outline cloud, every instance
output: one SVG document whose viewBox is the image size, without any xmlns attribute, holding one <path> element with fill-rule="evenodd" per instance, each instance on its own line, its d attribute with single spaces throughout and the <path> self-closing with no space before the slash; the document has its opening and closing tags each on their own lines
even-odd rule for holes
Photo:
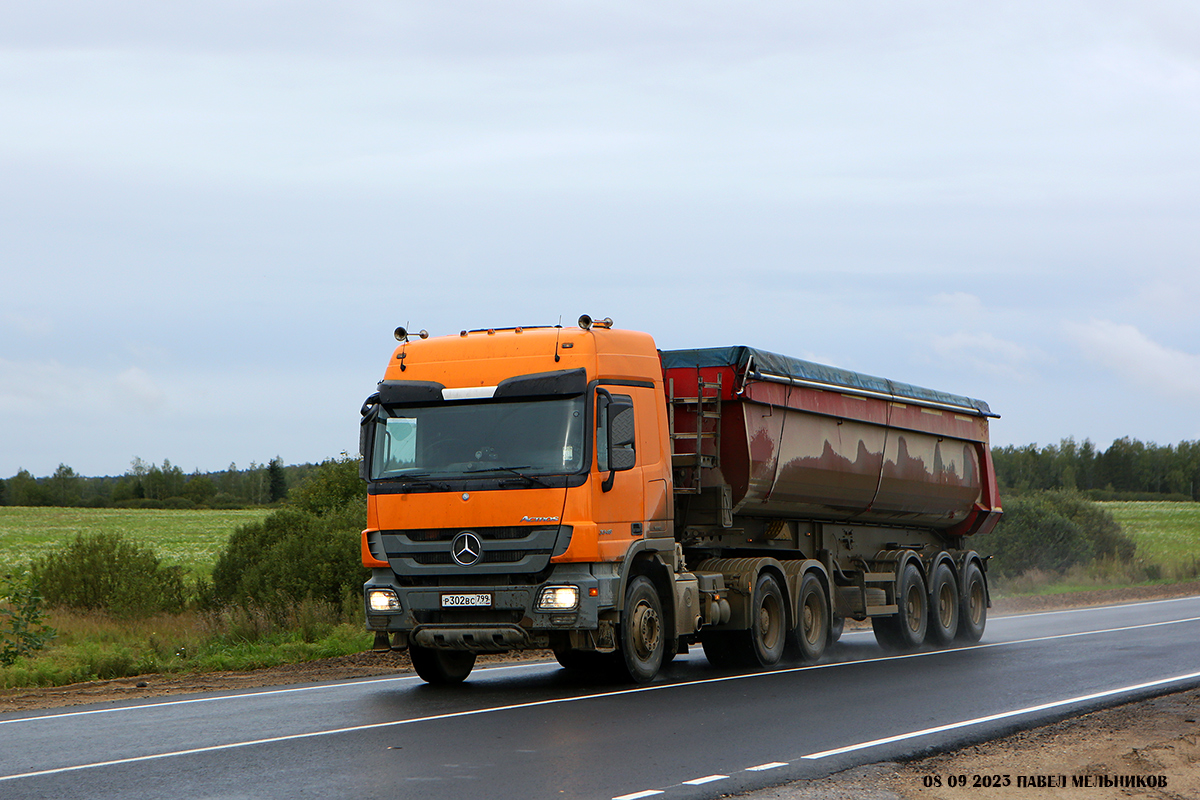
<svg viewBox="0 0 1200 800">
<path fill-rule="evenodd" d="M 81 401 L 94 413 L 104 415 L 137 415 L 163 408 L 166 403 L 166 394 L 146 371 L 134 365 L 116 374 L 96 368 L 65 365 L 57 361 L 11 361 L 0 359 L 0 411 L 9 414 L 35 414 L 46 415 L 52 412 L 72 413 L 78 411 Z"/>
<path fill-rule="evenodd" d="M 5 313 L 0 316 L 0 326 L 6 327 L 26 337 L 38 338 L 47 336 L 54 331 L 54 326 L 49 317 L 44 315 L 25 315 L 13 313 Z"/>
<path fill-rule="evenodd" d="M 1132 380 L 1134 384 L 1154 392 L 1189 399 L 1200 399 L 1200 355 L 1173 349 L 1152 340 L 1133 325 L 1117 323 L 1106 320 L 1093 320 L 1086 324 L 1068 322 L 1064 326 L 1069 337 L 1074 340 L 1086 357 L 1119 376 Z"/>
<path fill-rule="evenodd" d="M 929 343 L 934 354 L 943 361 L 963 365 L 985 374 L 1003 378 L 1025 381 L 1030 379 L 1029 369 L 1032 364 L 1046 361 L 1050 358 L 1039 350 L 1002 339 L 986 332 L 960 331 L 945 335 L 933 336 Z"/>
<path fill-rule="evenodd" d="M 935 306 L 947 309 L 956 313 L 976 317 L 981 316 L 987 310 L 979 296 L 965 292 L 958 291 L 938 293 L 930 299 Z"/>
<path fill-rule="evenodd" d="M 165 393 L 145 371 L 137 367 L 130 367 L 116 376 L 113 382 L 113 386 L 119 403 L 132 403 L 147 411 L 152 411 L 160 409 L 164 406 L 166 398 Z"/>
</svg>

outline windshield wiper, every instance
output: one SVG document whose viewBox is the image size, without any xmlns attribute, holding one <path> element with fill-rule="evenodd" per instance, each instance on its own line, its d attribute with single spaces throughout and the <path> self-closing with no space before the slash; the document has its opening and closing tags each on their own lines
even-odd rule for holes
<svg viewBox="0 0 1200 800">
<path fill-rule="evenodd" d="M 504 471 L 523 479 L 530 483 L 535 483 L 544 487 L 550 488 L 554 488 L 551 484 L 540 478 L 535 476 L 520 472 L 517 470 L 531 467 L 533 465 L 523 465 L 516 467 L 509 467 L 499 466 L 469 470 L 465 470 L 463 474 L 474 474 L 488 472 Z"/>
<path fill-rule="evenodd" d="M 410 484 L 421 485 L 441 491 L 448 491 L 450 487 L 445 483 L 426 480 L 426 476 L 430 474 L 429 472 L 409 472 L 407 473 L 402 473 L 392 476 L 394 479 L 403 481 Z"/>
</svg>

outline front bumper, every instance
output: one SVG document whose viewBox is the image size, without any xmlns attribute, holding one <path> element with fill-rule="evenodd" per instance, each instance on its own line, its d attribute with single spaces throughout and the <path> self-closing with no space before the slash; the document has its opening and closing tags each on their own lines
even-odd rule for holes
<svg viewBox="0 0 1200 800">
<path fill-rule="evenodd" d="M 527 586 L 474 582 L 462 584 L 412 587 L 399 585 L 390 569 L 377 569 L 364 587 L 364 594 L 371 589 L 392 589 L 399 599 L 400 610 L 391 614 L 366 611 L 367 630 L 390 635 L 395 646 L 404 646 L 411 642 L 427 647 L 478 652 L 501 652 L 510 650 L 549 647 L 554 632 L 597 631 L 601 612 L 614 607 L 615 577 L 598 577 L 585 565 L 557 565 L 544 583 Z M 571 585 L 579 587 L 579 604 L 575 610 L 540 611 L 534 606 L 543 587 Z M 492 600 L 489 608 L 442 607 L 443 595 L 490 593 Z"/>
</svg>

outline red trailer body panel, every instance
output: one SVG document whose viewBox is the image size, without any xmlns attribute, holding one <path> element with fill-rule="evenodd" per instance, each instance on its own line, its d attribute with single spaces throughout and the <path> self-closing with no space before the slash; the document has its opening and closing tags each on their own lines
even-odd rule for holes
<svg viewBox="0 0 1200 800">
<path fill-rule="evenodd" d="M 702 439 L 702 454 L 716 457 L 717 468 L 706 470 L 705 485 L 724 483 L 732 488 L 733 514 L 901 525 L 944 530 L 952 534 L 983 533 L 994 525 L 1000 511 L 987 441 L 990 409 L 982 402 L 738 347 L 709 350 L 663 352 L 664 374 L 676 397 L 696 396 L 699 382 L 721 383 L 720 437 Z M 680 430 L 695 426 L 694 412 L 678 409 Z M 694 441 L 680 439 L 676 452 L 694 451 Z M 716 429 L 717 420 L 701 420 L 707 431 Z M 769 358 L 771 372 L 760 367 Z"/>
</svg>

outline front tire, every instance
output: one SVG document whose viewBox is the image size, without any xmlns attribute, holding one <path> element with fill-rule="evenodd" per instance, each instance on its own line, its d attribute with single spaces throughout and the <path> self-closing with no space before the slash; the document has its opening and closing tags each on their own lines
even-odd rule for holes
<svg viewBox="0 0 1200 800">
<path fill-rule="evenodd" d="M 636 683 L 647 683 L 656 676 L 663 663 L 665 644 L 665 628 L 661 602 L 653 583 L 646 576 L 636 576 L 629 583 L 626 594 L 625 606 L 621 616 L 621 648 L 622 663 L 629 679 Z"/>
<path fill-rule="evenodd" d="M 414 643 L 409 645 L 409 653 L 414 668 L 418 675 L 428 683 L 435 685 L 450 685 L 460 683 L 465 680 L 472 670 L 476 660 L 476 654 L 472 652 L 432 649 Z"/>
</svg>

